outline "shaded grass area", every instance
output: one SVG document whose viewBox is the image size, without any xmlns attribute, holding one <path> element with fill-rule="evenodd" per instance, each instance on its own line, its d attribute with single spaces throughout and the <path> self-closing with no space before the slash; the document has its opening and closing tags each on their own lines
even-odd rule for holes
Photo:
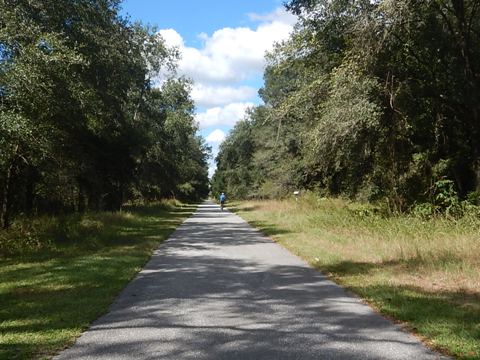
<svg viewBox="0 0 480 360">
<path fill-rule="evenodd" d="M 309 195 L 298 201 L 252 201 L 237 203 L 230 207 L 253 225 L 282 245 L 360 296 L 381 312 L 399 322 L 422 338 L 430 347 L 463 359 L 480 359 L 480 219 L 475 216 L 467 216 L 461 219 L 433 218 L 429 220 L 407 215 L 388 217 L 376 212 L 373 206 L 352 203 L 337 199 L 322 199 Z"/>
<path fill-rule="evenodd" d="M 37 232 L 28 234 L 36 245 L 28 248 L 23 243 L 24 251 L 2 256 L 0 262 L 0 359 L 27 359 L 48 357 L 72 343 L 89 324 L 93 320 L 106 312 L 113 299 L 144 265 L 156 248 L 196 207 L 164 202 L 152 206 L 129 207 L 122 213 L 101 213 L 69 217 L 65 219 L 43 219 L 35 228 Z M 25 225 L 17 224 L 17 228 L 1 236 L 9 243 L 18 237 Z"/>
</svg>

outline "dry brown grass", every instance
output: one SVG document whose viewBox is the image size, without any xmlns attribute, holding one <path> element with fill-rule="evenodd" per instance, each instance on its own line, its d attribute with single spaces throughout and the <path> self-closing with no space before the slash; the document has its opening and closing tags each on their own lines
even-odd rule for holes
<svg viewBox="0 0 480 360">
<path fill-rule="evenodd" d="M 435 347 L 461 358 L 480 359 L 480 219 L 475 215 L 467 215 L 459 219 L 434 218 L 428 219 L 408 215 L 396 216 L 383 216 L 371 206 L 348 202 L 340 199 L 326 199 L 308 195 L 297 202 L 293 200 L 273 201 L 249 201 L 240 203 L 235 207 L 241 216 L 285 247 L 360 295 L 386 314 L 410 324 Z"/>
<path fill-rule="evenodd" d="M 316 200 L 310 197 L 297 203 L 293 201 L 253 201 L 243 202 L 239 208 L 240 214 L 250 221 L 265 223 L 277 226 L 282 230 L 282 234 L 271 234 L 274 238 L 297 253 L 302 253 L 308 261 L 314 263 L 316 258 L 328 265 L 333 262 L 344 261 L 363 262 L 377 264 L 389 264 L 398 281 L 404 284 L 420 284 L 426 289 L 442 289 L 480 294 L 480 219 L 466 217 L 458 220 L 439 218 L 427 220 L 413 216 L 383 217 L 363 209 L 358 210 L 358 205 L 337 199 Z"/>
</svg>

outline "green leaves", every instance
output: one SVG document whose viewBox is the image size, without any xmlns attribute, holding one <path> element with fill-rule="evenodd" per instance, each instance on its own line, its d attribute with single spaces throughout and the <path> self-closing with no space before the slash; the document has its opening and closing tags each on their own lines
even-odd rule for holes
<svg viewBox="0 0 480 360">
<path fill-rule="evenodd" d="M 287 2 L 287 9 L 300 16 L 292 36 L 268 54 L 264 88 L 259 92 L 266 105 L 253 110 L 251 133 L 247 136 L 255 144 L 253 153 L 243 152 L 235 139 L 242 136 L 240 128 L 235 128 L 223 147 L 218 160 L 218 178 L 225 187 L 227 171 L 247 170 L 238 182 L 249 185 L 248 196 L 261 196 L 264 188 L 270 193 L 288 193 L 299 188 L 321 189 L 332 194 L 372 200 L 386 199 L 393 211 L 407 211 L 412 204 L 426 201 L 435 203 L 431 185 L 442 179 L 449 180 L 460 199 L 480 189 L 480 106 L 478 100 L 480 96 L 480 45 L 480 22 L 478 1 L 379 1 L 357 0 L 353 1 L 294 0 Z M 247 153 L 250 166 L 244 166 L 242 158 Z M 437 172 L 438 166 L 444 167 L 440 178 Z"/>
</svg>

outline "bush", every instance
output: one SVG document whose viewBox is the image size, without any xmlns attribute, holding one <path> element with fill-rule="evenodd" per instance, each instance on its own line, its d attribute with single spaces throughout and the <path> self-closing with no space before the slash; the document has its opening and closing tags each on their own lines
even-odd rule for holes
<svg viewBox="0 0 480 360">
<path fill-rule="evenodd" d="M 412 209 L 412 214 L 419 217 L 424 218 L 429 218 L 433 216 L 437 211 L 436 212 L 436 207 L 434 204 L 428 203 L 418 203 L 420 204 L 415 204 L 413 208 Z"/>
<path fill-rule="evenodd" d="M 480 206 L 478 206 L 480 198 L 480 193 L 476 192 L 470 193 L 465 201 L 461 201 L 455 190 L 453 180 L 442 179 L 433 185 L 434 203 L 417 203 L 412 209 L 412 213 L 417 216 L 424 218 L 429 218 L 436 215 L 444 215 L 448 217 L 459 218 L 468 215 L 475 215 L 480 214 Z"/>
<path fill-rule="evenodd" d="M 463 215 L 463 209 L 462 204 L 455 189 L 455 185 L 453 181 L 448 179 L 443 179 L 438 181 L 434 184 L 433 188 L 435 207 L 436 212 L 443 214 L 447 216 L 456 217 Z"/>
<path fill-rule="evenodd" d="M 467 199 L 466 199 L 470 204 L 475 205 L 480 205 L 480 191 L 473 191 L 475 192 L 471 192 L 467 195 Z"/>
</svg>

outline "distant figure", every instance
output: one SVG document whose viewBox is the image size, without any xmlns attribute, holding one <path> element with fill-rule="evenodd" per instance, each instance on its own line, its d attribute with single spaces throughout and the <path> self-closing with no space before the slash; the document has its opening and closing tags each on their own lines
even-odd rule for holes
<svg viewBox="0 0 480 360">
<path fill-rule="evenodd" d="M 225 204 L 226 198 L 226 197 L 224 193 L 222 192 L 219 198 L 221 206 L 221 207 L 222 212 Z"/>
</svg>

